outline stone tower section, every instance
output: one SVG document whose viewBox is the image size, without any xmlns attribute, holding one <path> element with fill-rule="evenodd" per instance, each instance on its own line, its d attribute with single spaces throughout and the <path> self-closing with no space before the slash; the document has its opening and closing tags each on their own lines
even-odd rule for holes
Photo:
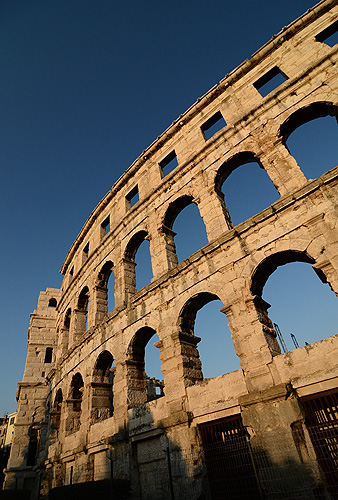
<svg viewBox="0 0 338 500">
<path fill-rule="evenodd" d="M 62 266 L 63 282 L 60 291 L 49 289 L 41 293 L 37 311 L 32 314 L 25 375 L 18 389 L 19 408 L 5 488 L 26 487 L 32 491 L 32 499 L 83 490 L 82 497 L 99 498 L 112 477 L 125 485 L 124 497 L 139 500 L 186 500 L 235 498 L 336 499 L 338 494 L 337 452 L 338 448 L 338 336 L 321 335 L 323 339 L 285 353 L 262 292 L 267 281 L 278 267 L 301 261 L 338 295 L 338 159 L 331 169 L 309 178 L 305 165 L 299 165 L 287 147 L 288 137 L 305 123 L 324 117 L 338 118 L 338 44 L 330 40 L 338 30 L 338 0 L 323 0 L 281 31 L 189 108 L 131 165 L 92 212 L 69 251 Z M 205 379 L 194 322 L 199 309 L 219 298 L 241 368 L 231 372 L 226 365 L 221 376 Z M 235 226 L 222 191 L 223 184 L 236 168 L 256 162 L 277 192 L 275 202 Z M 174 227 L 175 218 L 190 204 L 197 208 L 205 226 L 208 244 L 181 262 L 177 258 Z M 137 251 L 145 241 L 149 244 L 153 277 L 148 285 L 138 290 L 135 271 Z M 146 375 L 145 349 L 152 342 L 160 355 L 163 381 Z"/>
<path fill-rule="evenodd" d="M 60 290 L 48 287 L 45 292 L 40 293 L 37 309 L 32 313 L 28 333 L 27 358 L 22 382 L 19 383 L 17 391 L 18 413 L 15 425 L 15 430 L 10 459 L 8 466 L 12 472 L 7 473 L 6 482 L 7 488 L 13 488 L 36 489 L 36 471 L 32 467 L 45 459 L 45 454 L 48 444 L 46 415 L 49 413 L 48 398 L 49 385 L 47 375 L 55 365 L 56 355 L 56 320 L 57 316 L 56 309 L 60 296 Z"/>
</svg>

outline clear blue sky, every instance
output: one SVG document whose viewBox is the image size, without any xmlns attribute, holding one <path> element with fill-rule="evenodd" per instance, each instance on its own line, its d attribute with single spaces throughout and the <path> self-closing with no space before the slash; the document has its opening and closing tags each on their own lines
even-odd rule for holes
<svg viewBox="0 0 338 500">
<path fill-rule="evenodd" d="M 1 231 L 1 287 L 0 414 L 16 410 L 15 393 L 17 382 L 22 379 L 26 350 L 29 315 L 36 307 L 39 290 L 60 286 L 62 278 L 59 271 L 69 248 L 92 210 L 113 184 L 147 146 L 199 97 L 266 42 L 282 28 L 315 4 L 313 0 L 284 0 L 282 4 L 265 0 L 236 2 L 189 0 L 180 2 L 91 0 L 2 0 L 0 7 L 0 157 L 1 179 L 0 213 Z M 225 197 L 231 205 L 232 187 Z M 220 328 L 226 328 L 223 314 Z"/>
</svg>

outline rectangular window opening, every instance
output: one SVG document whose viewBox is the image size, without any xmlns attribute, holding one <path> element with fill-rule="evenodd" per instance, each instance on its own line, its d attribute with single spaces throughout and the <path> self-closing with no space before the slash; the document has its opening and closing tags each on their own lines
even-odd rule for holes
<svg viewBox="0 0 338 500">
<path fill-rule="evenodd" d="M 178 166 L 177 156 L 176 155 L 175 150 L 174 150 L 166 156 L 160 163 L 159 161 L 159 165 L 163 174 L 163 176 L 166 176 Z"/>
<path fill-rule="evenodd" d="M 102 222 L 101 227 L 101 237 L 103 237 L 110 232 L 110 216 L 109 216 Z"/>
<path fill-rule="evenodd" d="M 264 97 L 274 90 L 289 78 L 276 66 L 275 66 L 253 84 L 256 89 Z"/>
<path fill-rule="evenodd" d="M 219 131 L 227 125 L 227 124 L 222 115 L 219 111 L 216 113 L 204 123 L 201 127 L 202 132 L 206 140 L 208 140 L 212 137 Z"/>
<path fill-rule="evenodd" d="M 89 241 L 84 248 L 83 251 L 84 257 L 88 258 L 89 254 Z"/>
<path fill-rule="evenodd" d="M 45 358 L 44 363 L 51 363 L 52 361 L 53 348 L 49 347 L 47 347 L 46 350 L 45 354 Z"/>
<path fill-rule="evenodd" d="M 138 187 L 137 185 L 126 195 L 127 209 L 128 209 L 134 206 L 139 200 L 139 194 Z"/>
<path fill-rule="evenodd" d="M 69 273 L 72 277 L 74 274 L 74 266 L 70 269 L 70 273 Z"/>
<path fill-rule="evenodd" d="M 329 46 L 332 47 L 338 43 L 338 20 L 325 29 L 315 37 L 316 41 L 323 43 L 324 43 Z"/>
</svg>

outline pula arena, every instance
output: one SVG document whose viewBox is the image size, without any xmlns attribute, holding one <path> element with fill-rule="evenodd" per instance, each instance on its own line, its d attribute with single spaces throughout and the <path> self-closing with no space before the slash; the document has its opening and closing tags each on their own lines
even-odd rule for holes
<svg viewBox="0 0 338 500">
<path fill-rule="evenodd" d="M 32 500 L 77 483 L 96 484 L 112 477 L 129 481 L 129 498 L 140 500 L 267 498 L 272 499 L 338 499 L 338 335 L 283 353 L 262 292 L 265 283 L 278 266 L 297 261 L 306 262 L 338 295 L 338 166 L 315 179 L 308 180 L 285 144 L 290 134 L 305 122 L 329 115 L 338 118 L 338 46 L 327 41 L 338 29 L 338 0 L 323 0 L 289 25 L 196 102 L 141 154 L 94 209 L 69 251 L 60 271 L 65 276 L 60 290 L 49 288 L 40 294 L 37 308 L 31 316 L 25 372 L 17 390 L 18 410 L 13 443 L 5 481 L 5 489 L 30 489 Z M 197 311 L 215 298 L 222 301 L 241 369 L 204 380 L 194 328 Z M 279 192 L 279 200 L 234 228 L 220 187 L 235 168 L 256 161 Z M 191 202 L 196 205 L 207 229 L 208 244 L 178 264 L 172 227 L 177 215 Z M 153 277 L 149 285 L 137 291 L 135 279 L 135 254 L 144 239 L 149 240 Z M 145 347 L 156 332 L 164 382 L 147 378 L 145 371 Z M 263 97 L 262 87 L 279 75 L 284 81 Z M 116 297 L 114 309 L 108 313 L 108 292 Z M 166 166 L 176 158 L 177 166 L 166 175 Z M 109 291 L 108 279 L 113 272 L 116 287 Z M 221 130 L 211 132 L 218 123 Z"/>
</svg>

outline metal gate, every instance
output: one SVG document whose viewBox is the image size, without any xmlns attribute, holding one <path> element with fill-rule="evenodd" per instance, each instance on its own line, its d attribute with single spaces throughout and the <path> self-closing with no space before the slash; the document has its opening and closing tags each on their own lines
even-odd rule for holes
<svg viewBox="0 0 338 500">
<path fill-rule="evenodd" d="M 243 426 L 240 414 L 231 417 L 205 423 L 199 425 L 205 457 L 211 495 L 213 500 L 222 500 L 226 499 L 233 500 L 239 499 L 243 500 L 248 499 L 253 500 L 261 498 L 259 492 L 258 479 L 247 432 Z"/>
<path fill-rule="evenodd" d="M 336 390 L 301 398 L 300 400 L 305 410 L 306 416 L 306 425 L 317 456 L 318 461 L 326 479 L 328 489 L 332 497 L 336 500 L 338 500 L 338 390 Z"/>
</svg>

